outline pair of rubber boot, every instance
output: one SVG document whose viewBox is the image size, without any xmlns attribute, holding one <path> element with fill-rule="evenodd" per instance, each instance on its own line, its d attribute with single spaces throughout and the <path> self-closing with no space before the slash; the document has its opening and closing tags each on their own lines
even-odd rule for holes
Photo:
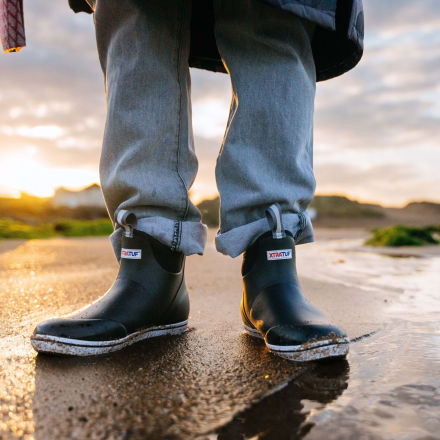
<svg viewBox="0 0 440 440">
<path fill-rule="evenodd" d="M 189 310 L 189 300 L 184 278 L 185 256 L 179 252 L 174 252 L 151 236 L 136 229 L 136 218 L 131 212 L 119 211 L 117 221 L 124 229 L 119 272 L 113 285 L 104 295 L 92 304 L 68 317 L 49 320 L 39 324 L 31 338 L 32 345 L 38 352 L 85 356 L 113 352 L 139 341 L 157 336 L 182 334 L 187 330 Z M 348 351 L 348 339 L 342 330 L 332 325 L 327 317 L 307 302 L 300 289 L 295 266 L 295 250 L 294 237 L 283 229 L 279 205 L 273 204 L 266 212 L 271 230 L 259 237 L 244 253 L 242 271 L 244 285 L 241 310 L 244 327 L 247 334 L 263 340 L 270 351 L 282 357 L 297 361 L 304 361 L 345 356 Z"/>
</svg>

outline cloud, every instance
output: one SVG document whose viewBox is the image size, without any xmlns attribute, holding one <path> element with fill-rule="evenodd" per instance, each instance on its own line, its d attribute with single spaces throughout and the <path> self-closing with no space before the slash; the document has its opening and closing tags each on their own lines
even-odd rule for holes
<svg viewBox="0 0 440 440">
<path fill-rule="evenodd" d="M 373 0 L 365 2 L 366 16 L 366 48 L 364 57 L 359 66 L 344 76 L 318 85 L 316 116 L 316 141 L 315 162 L 317 171 L 318 191 L 332 191 L 341 190 L 359 197 L 391 203 L 402 203 L 407 200 L 427 198 L 440 200 L 440 179 L 437 172 L 440 154 L 440 2 L 425 0 L 419 2 L 395 0 L 388 2 Z"/>
<path fill-rule="evenodd" d="M 413 32 L 423 27 L 428 28 L 438 28 L 440 24 L 440 5 L 438 0 L 421 0 L 417 1 L 409 0 L 364 0 L 364 7 L 366 15 L 366 29 L 367 33 L 376 33 L 391 37 L 408 31 Z"/>
</svg>

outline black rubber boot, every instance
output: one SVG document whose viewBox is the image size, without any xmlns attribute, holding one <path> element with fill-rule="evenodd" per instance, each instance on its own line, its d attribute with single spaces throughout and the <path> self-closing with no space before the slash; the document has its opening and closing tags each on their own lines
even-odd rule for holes
<svg viewBox="0 0 440 440">
<path fill-rule="evenodd" d="M 179 252 L 172 252 L 169 248 L 145 233 L 137 230 L 127 222 L 128 218 L 135 226 L 136 220 L 133 214 L 123 211 L 118 222 L 126 228 L 122 238 L 122 246 L 119 272 L 113 285 L 102 297 L 87 307 L 67 317 L 45 321 L 37 326 L 31 338 L 32 347 L 39 352 L 84 356 L 101 354 L 116 351 L 141 340 L 163 335 L 177 335 L 186 331 L 189 311 L 189 301 L 184 280 L 184 255 Z"/>
<path fill-rule="evenodd" d="M 267 211 L 268 218 L 273 230 L 264 234 L 245 251 L 243 258 L 242 272 L 244 288 L 241 306 L 241 311 L 246 333 L 264 340 L 271 352 L 288 359 L 298 361 L 305 361 L 344 356 L 347 354 L 349 340 L 342 330 L 331 324 L 329 318 L 307 302 L 301 291 L 296 272 L 294 238 L 283 230 L 279 205 L 274 204 Z"/>
</svg>

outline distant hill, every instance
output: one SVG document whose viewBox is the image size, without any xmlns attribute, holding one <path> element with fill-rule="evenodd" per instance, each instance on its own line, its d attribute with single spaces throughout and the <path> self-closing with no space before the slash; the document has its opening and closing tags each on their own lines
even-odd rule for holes
<svg viewBox="0 0 440 440">
<path fill-rule="evenodd" d="M 423 212 L 423 215 L 436 215 L 440 216 L 440 204 L 437 203 L 421 201 L 422 202 L 411 202 L 407 204 L 404 208 L 400 208 L 400 211 L 404 212 L 409 215 L 419 215 Z M 385 208 L 391 210 L 396 208 Z"/>
<path fill-rule="evenodd" d="M 368 217 L 369 218 L 382 218 L 386 215 L 382 206 L 374 204 L 368 204 L 360 203 L 354 200 L 351 200 L 344 196 L 315 196 L 310 206 L 317 211 L 317 220 L 321 217 L 334 217 L 339 218 L 343 217 L 358 218 Z"/>
<path fill-rule="evenodd" d="M 378 204 L 361 203 L 343 196 L 316 196 L 311 204 L 317 211 L 317 216 L 313 223 L 318 226 L 337 227 L 353 227 L 380 228 L 399 224 L 409 226 L 427 226 L 440 224 L 440 204 L 422 201 L 420 202 L 411 202 L 402 208 L 396 208 L 384 207 Z"/>
<path fill-rule="evenodd" d="M 431 202 L 419 201 L 421 202 L 414 202 L 408 203 L 404 208 L 384 208 L 387 218 L 391 220 L 395 224 L 405 224 L 411 226 L 419 226 L 440 225 L 440 204 Z"/>
<path fill-rule="evenodd" d="M 219 212 L 220 206 L 219 197 L 216 197 L 212 199 L 206 199 L 196 205 L 200 211 L 202 215 L 202 221 L 209 227 L 217 227 L 219 224 Z"/>
</svg>

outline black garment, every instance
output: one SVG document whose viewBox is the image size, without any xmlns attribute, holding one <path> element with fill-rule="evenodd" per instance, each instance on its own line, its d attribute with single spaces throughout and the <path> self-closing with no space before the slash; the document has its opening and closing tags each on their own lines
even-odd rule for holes
<svg viewBox="0 0 440 440">
<path fill-rule="evenodd" d="M 354 67 L 361 59 L 363 52 L 363 42 L 364 22 L 362 4 L 362 0 L 247 0 L 251 1 L 263 1 L 271 6 L 280 8 L 312 21 L 318 25 L 316 29 L 312 43 L 312 48 L 316 67 L 317 81 L 326 80 L 342 74 Z M 191 67 L 226 73 L 217 46 L 214 34 L 214 16 L 212 0 L 192 0 L 191 37 L 190 53 L 188 62 Z M 92 13 L 93 9 L 89 4 L 95 5 L 95 0 L 69 0 L 70 7 L 76 12 L 83 12 Z"/>
</svg>

